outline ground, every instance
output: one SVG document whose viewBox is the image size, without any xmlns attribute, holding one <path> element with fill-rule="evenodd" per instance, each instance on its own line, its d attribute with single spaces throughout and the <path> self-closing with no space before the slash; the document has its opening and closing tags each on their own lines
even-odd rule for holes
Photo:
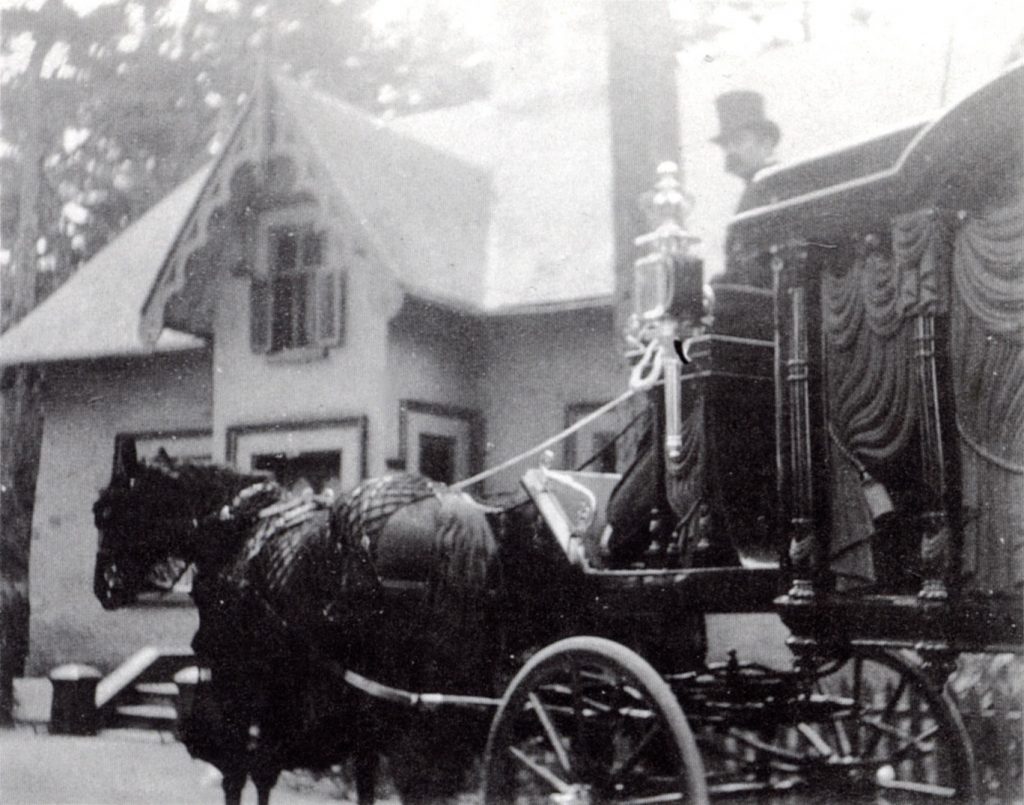
<svg viewBox="0 0 1024 805">
<path fill-rule="evenodd" d="M 0 731 L 0 801 L 6 805 L 223 805 L 219 774 L 208 764 L 191 759 L 183 746 L 167 736 L 135 730 L 110 730 L 97 737 L 53 736 L 27 728 Z M 272 799 L 273 805 L 311 805 L 315 803 L 342 802 L 335 786 L 294 775 L 277 786 Z M 255 790 L 250 785 L 243 794 L 244 805 L 256 802 Z"/>
<path fill-rule="evenodd" d="M 166 734 L 133 730 L 108 730 L 95 737 L 49 736 L 41 725 L 35 729 L 26 726 L 0 732 L 0 802 L 4 805 L 219 805 L 223 802 L 219 776 L 213 766 L 191 759 L 184 747 Z M 785 663 L 789 654 L 784 645 L 786 632 L 773 614 L 747 616 L 712 616 L 707 620 L 711 660 L 724 660 L 728 648 L 737 648 L 742 658 L 772 664 Z M 286 776 L 274 790 L 272 805 L 308 805 L 331 802 L 351 802 L 332 780 L 318 780 L 302 774 Z M 244 792 L 243 805 L 256 803 L 255 791 L 251 785 Z M 466 803 L 475 802 L 475 797 L 466 797 Z"/>
</svg>

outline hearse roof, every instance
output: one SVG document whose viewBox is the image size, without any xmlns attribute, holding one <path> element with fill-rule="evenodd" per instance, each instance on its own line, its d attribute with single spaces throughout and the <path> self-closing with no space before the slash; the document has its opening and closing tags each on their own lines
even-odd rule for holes
<svg viewBox="0 0 1024 805">
<path fill-rule="evenodd" d="M 971 206 L 971 173 L 984 163 L 1020 159 L 1024 149 L 1024 126 L 1020 112 L 1024 107 L 1024 61 L 1018 62 L 987 84 L 927 122 L 908 125 L 888 133 L 822 154 L 766 170 L 759 175 L 749 191 L 753 204 L 730 221 L 730 233 L 750 248 L 776 246 L 790 241 L 830 239 L 854 232 L 870 232 L 897 214 L 931 205 L 959 209 Z"/>
</svg>

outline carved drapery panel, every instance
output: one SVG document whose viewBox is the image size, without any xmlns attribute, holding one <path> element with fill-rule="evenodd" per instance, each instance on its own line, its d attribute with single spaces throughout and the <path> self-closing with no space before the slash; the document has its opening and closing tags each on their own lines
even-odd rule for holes
<svg viewBox="0 0 1024 805">
<path fill-rule="evenodd" d="M 872 553 L 871 537 L 876 527 L 860 487 L 864 480 L 849 456 L 873 472 L 899 457 L 906 461 L 907 449 L 917 434 L 921 408 L 921 390 L 915 363 L 915 318 L 920 314 L 940 315 L 945 312 L 945 276 L 950 257 L 950 229 L 947 221 L 928 209 L 897 217 L 886 237 L 870 236 L 833 262 L 822 278 L 822 317 L 825 339 L 827 413 L 830 425 L 840 444 L 831 444 L 832 539 L 830 545 L 830 565 L 845 586 L 874 582 L 879 576 Z"/>
<path fill-rule="evenodd" d="M 681 427 L 682 441 L 678 458 L 673 461 L 666 460 L 666 489 L 668 500 L 680 526 L 684 529 L 681 544 L 692 544 L 700 536 L 697 531 L 700 507 L 705 500 L 706 434 L 705 402 L 703 392 L 691 386 L 691 394 L 684 397 L 684 405 L 688 400 L 693 403 L 690 411 L 683 416 Z"/>
<path fill-rule="evenodd" d="M 953 261 L 951 352 L 965 516 L 964 533 L 964 571 L 973 587 L 998 590 L 1019 589 L 1024 579 L 1024 379 L 1024 197 L 1018 196 L 1012 203 L 969 217 L 958 232 Z"/>
</svg>

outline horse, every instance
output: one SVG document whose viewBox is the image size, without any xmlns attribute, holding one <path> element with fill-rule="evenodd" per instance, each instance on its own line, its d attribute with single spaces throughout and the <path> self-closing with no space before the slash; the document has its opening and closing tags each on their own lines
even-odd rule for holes
<svg viewBox="0 0 1024 805">
<path fill-rule="evenodd" d="M 266 805 L 282 769 L 325 767 L 353 758 L 359 803 L 373 802 L 377 756 L 387 757 L 395 788 L 405 803 L 443 800 L 456 795 L 486 739 L 489 713 L 467 709 L 425 714 L 371 698 L 343 683 L 342 672 L 351 670 L 398 689 L 486 696 L 500 695 L 507 667 L 532 646 L 575 630 L 559 613 L 575 610 L 552 599 L 568 587 L 544 568 L 559 568 L 550 555 L 550 542 L 538 537 L 535 513 L 528 506 L 490 512 L 472 499 L 414 475 L 400 474 L 371 479 L 333 503 L 291 497 L 272 481 L 224 467 L 175 462 L 162 452 L 151 462 L 139 462 L 130 438 L 117 443 L 111 484 L 93 505 L 99 538 L 93 590 L 106 610 L 130 605 L 147 586 L 167 587 L 187 564 L 196 568 L 192 591 L 201 622 L 192 644 L 199 663 L 210 671 L 209 695 L 201 698 L 179 732 L 189 752 L 221 770 L 226 805 L 238 804 L 247 778 L 254 780 L 260 805 Z"/>
</svg>

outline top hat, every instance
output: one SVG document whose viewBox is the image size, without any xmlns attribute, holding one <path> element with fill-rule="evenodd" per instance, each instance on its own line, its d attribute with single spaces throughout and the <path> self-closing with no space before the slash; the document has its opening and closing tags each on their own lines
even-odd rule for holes
<svg viewBox="0 0 1024 805">
<path fill-rule="evenodd" d="M 715 99 L 719 122 L 720 132 L 711 141 L 721 145 L 734 134 L 746 130 L 764 133 L 776 145 L 781 137 L 781 131 L 777 124 L 764 116 L 764 99 L 760 93 L 747 90 L 736 90 L 723 93 Z"/>
</svg>

